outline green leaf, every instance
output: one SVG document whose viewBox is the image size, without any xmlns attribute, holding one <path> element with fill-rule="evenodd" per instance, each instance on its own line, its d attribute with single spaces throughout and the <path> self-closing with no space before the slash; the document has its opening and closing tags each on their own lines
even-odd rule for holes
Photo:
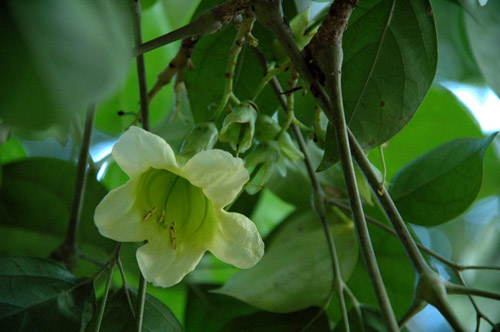
<svg viewBox="0 0 500 332">
<path fill-rule="evenodd" d="M 387 327 L 384 319 L 382 315 L 379 310 L 375 308 L 365 304 L 361 304 L 359 309 L 361 312 L 361 322 L 358 318 L 357 312 L 354 308 L 349 311 L 348 315 L 350 327 L 351 331 L 357 331 L 378 332 L 383 332 L 387 331 Z M 343 332 L 344 330 L 343 319 L 338 323 L 334 332 Z M 404 332 L 408 332 L 408 328 L 403 328 L 402 331 Z"/>
<path fill-rule="evenodd" d="M 124 70 L 126 80 L 115 93 L 104 101 L 98 104 L 98 110 L 96 115 L 95 126 L 100 130 L 111 135 L 118 135 L 128 128 L 135 119 L 135 115 L 139 110 L 139 94 L 136 61 L 134 59 Z M 151 52 L 145 53 L 146 73 L 146 77 L 148 89 L 152 87 L 156 81 L 158 74 L 168 65 L 170 60 L 174 57 L 179 47 L 179 43 L 172 43 Z M 166 22 L 164 11 L 160 5 L 155 5 L 142 13 L 142 26 L 143 40 L 146 41 L 157 37 L 167 32 L 173 28 Z M 154 129 L 169 114 L 173 100 L 173 84 L 169 84 L 162 89 L 151 102 L 149 107 L 150 115 L 150 124 Z M 119 117 L 117 113 L 121 110 L 128 113 Z"/>
<path fill-rule="evenodd" d="M 45 131 L 57 126 L 67 131 L 74 112 L 84 110 L 89 103 L 99 101 L 108 96 L 122 83 L 131 58 L 130 53 L 131 48 L 129 28 L 129 16 L 119 1 L 99 1 L 89 2 L 84 0 L 72 1 L 49 0 L 42 2 L 22 0 L 5 2 L 2 7 L 2 45 L 9 45 L 9 51 L 1 64 L 4 75 L 0 88 L 0 116 L 7 125 L 16 127 L 27 133 L 31 131 Z"/>
<path fill-rule="evenodd" d="M 483 172 L 483 159 L 486 149 L 497 133 L 482 139 L 476 138 L 458 139 L 442 145 L 418 158 L 400 170 L 393 180 L 390 192 L 404 219 L 409 222 L 424 226 L 431 226 L 440 224 L 450 220 L 465 211 L 472 203 L 476 197 L 481 187 Z"/>
<path fill-rule="evenodd" d="M 185 328 L 186 332 L 219 332 L 222 326 L 234 318 L 243 315 L 254 313 L 256 309 L 234 298 L 224 295 L 217 294 L 210 292 L 216 286 L 193 284 L 189 284 L 188 293 L 188 298 L 186 306 Z"/>
<path fill-rule="evenodd" d="M 123 287 L 109 299 L 107 303 L 101 327 L 101 331 L 112 332 L 131 332 L 136 331 L 136 322 L 127 301 Z M 146 332 L 180 332 L 184 331 L 182 326 L 169 308 L 164 304 L 153 296 L 146 294 L 143 322 L 142 330 Z M 129 293 L 132 303 L 135 305 L 137 301 L 137 292 L 136 288 L 128 287 Z M 91 324 L 95 324 L 94 320 Z"/>
<path fill-rule="evenodd" d="M 315 214 L 311 210 L 303 213 L 292 215 L 287 224 L 278 231 L 261 261 L 251 269 L 243 270 L 232 278 L 217 292 L 235 297 L 245 302 L 262 309 L 274 312 L 290 312 L 306 308 L 315 305 L 323 305 L 330 291 L 333 277 L 330 257 L 327 245 L 326 237 Z M 342 277 L 347 280 L 356 264 L 358 256 L 358 247 L 352 222 L 342 222 L 340 217 L 330 212 L 328 218 L 338 254 Z"/>
<path fill-rule="evenodd" d="M 188 92 L 192 115 L 196 123 L 210 121 L 212 116 L 222 97 L 225 85 L 225 71 L 229 56 L 229 50 L 234 40 L 236 29 L 232 26 L 226 26 L 215 34 L 205 36 L 197 43 L 192 58 L 195 69 L 186 73 L 185 81 Z M 254 91 L 264 76 L 260 63 L 249 46 L 245 45 L 238 59 L 234 77 L 234 93 L 241 100 L 248 100 L 253 98 Z M 255 101 L 259 108 L 259 113 L 271 115 L 275 112 L 278 102 L 273 90 L 268 85 Z M 263 31 L 262 27 L 256 26 L 254 30 L 256 36 L 259 40 L 259 45 L 272 43 L 269 33 Z"/>
<path fill-rule="evenodd" d="M 109 190 L 117 188 L 125 184 L 129 179 L 128 175 L 121 169 L 115 161 L 109 162 L 109 164 L 105 172 L 105 174 L 101 181 L 104 186 Z"/>
<path fill-rule="evenodd" d="M 73 196 L 76 171 L 76 166 L 64 161 L 46 158 L 31 158 L 3 166 L 3 184 L 0 190 L 0 230 L 9 236 L 0 245 L 0 253 L 5 254 L 22 254 L 47 257 L 65 238 Z M 107 192 L 102 185 L 97 182 L 94 175 L 90 172 L 87 179 L 86 192 L 82 210 L 78 239 L 80 249 L 91 255 L 100 255 L 104 260 L 114 247 L 114 241 L 103 238 L 98 232 L 93 221 L 93 215 L 96 206 Z M 33 240 L 28 244 L 23 238 L 23 234 Z"/>
<path fill-rule="evenodd" d="M 92 282 L 88 279 L 75 277 L 60 265 L 44 259 L 28 257 L 2 257 L 0 261 L 0 323 L 3 331 L 58 331 L 62 329 L 69 332 L 76 331 L 84 331 L 95 310 L 95 296 Z"/>
<path fill-rule="evenodd" d="M 444 143 L 454 139 L 465 137 L 482 137 L 481 129 L 473 117 L 463 104 L 450 92 L 443 88 L 438 86 L 433 86 L 415 115 L 405 128 L 389 141 L 387 146 L 384 150 L 384 154 L 387 170 L 387 179 L 392 179 L 399 169 L 424 153 Z M 370 152 L 370 160 L 380 169 L 382 169 L 378 149 L 375 149 Z"/>
<path fill-rule="evenodd" d="M 480 6 L 476 0 L 463 0 L 464 7 L 467 8 L 467 12 L 463 10 L 463 14 L 468 38 L 472 51 L 480 70 L 489 86 L 500 96 L 500 63 L 497 55 L 500 54 L 500 45 L 497 40 L 500 40 L 500 1 L 490 1 L 484 6 Z"/>
<path fill-rule="evenodd" d="M 343 98 L 348 125 L 364 147 L 373 147 L 387 141 L 406 125 L 418 108 L 430 87 L 435 74 L 437 63 L 437 40 L 433 17 L 429 14 L 430 4 L 427 0 L 397 1 L 368 0 L 360 2 L 349 21 L 349 27 L 343 35 L 344 57 L 342 81 Z M 391 20 L 390 15 L 393 2 L 396 2 Z"/>
<path fill-rule="evenodd" d="M 0 146 L 0 163 L 5 164 L 12 162 L 20 160 L 25 159 L 27 156 L 26 152 L 20 140 L 13 136 L 12 135 L 9 139 Z"/>
<path fill-rule="evenodd" d="M 438 33 L 439 57 L 437 76 L 437 80 L 442 81 L 481 81 L 482 77 L 468 41 L 466 28 L 462 13 L 463 9 L 454 1 L 431 0 L 433 13 L 436 21 L 436 25 Z M 468 16 L 470 14 L 464 13 Z"/>
<path fill-rule="evenodd" d="M 396 316 L 401 318 L 412 302 L 412 296 L 414 292 L 415 276 L 414 270 L 409 260 L 407 255 L 397 237 L 378 228 L 369 223 L 368 225 L 370 236 L 377 260 L 378 265 L 380 269 L 387 293 Z M 378 302 L 372 287 L 371 279 L 365 266 L 364 261 L 360 259 L 348 282 L 348 286 L 355 295 L 359 302 L 369 304 L 374 306 L 378 306 Z M 374 218 L 390 226 L 383 212 L 376 206 L 367 206 L 365 210 L 366 215 Z M 329 312 L 332 308 L 335 312 L 336 319 L 341 320 L 340 310 L 333 299 L 329 309 Z"/>
<path fill-rule="evenodd" d="M 318 312 L 319 308 L 310 308 L 301 311 L 285 314 L 281 314 L 265 312 L 263 311 L 233 319 L 220 330 L 222 332 L 287 332 L 291 331 L 318 332 L 330 332 L 330 326 L 326 314 L 321 314 L 308 329 L 302 330 L 307 324 L 313 320 Z"/>
</svg>

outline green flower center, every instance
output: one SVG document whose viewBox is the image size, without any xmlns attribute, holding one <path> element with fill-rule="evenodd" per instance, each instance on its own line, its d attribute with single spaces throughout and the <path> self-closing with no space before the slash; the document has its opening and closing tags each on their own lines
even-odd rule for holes
<svg viewBox="0 0 500 332">
<path fill-rule="evenodd" d="M 196 236 L 207 236 L 206 232 L 211 229 L 210 225 L 212 220 L 214 220 L 214 210 L 212 202 L 205 196 L 201 188 L 195 186 L 185 179 L 165 170 L 151 169 L 143 174 L 139 187 L 139 193 L 138 198 L 139 208 L 144 211 L 143 222 L 148 222 L 154 224 L 165 236 L 167 241 L 170 241 L 175 250 L 183 240 L 191 239 Z"/>
</svg>

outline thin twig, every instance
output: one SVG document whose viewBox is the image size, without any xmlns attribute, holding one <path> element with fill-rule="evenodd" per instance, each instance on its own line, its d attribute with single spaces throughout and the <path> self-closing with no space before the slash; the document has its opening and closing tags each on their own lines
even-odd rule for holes
<svg viewBox="0 0 500 332">
<path fill-rule="evenodd" d="M 149 110 L 148 95 L 146 77 L 144 55 L 140 54 L 136 56 L 136 62 L 138 78 L 140 101 L 140 110 L 142 127 L 149 132 Z M 142 44 L 142 39 L 141 16 L 141 6 L 139 0 L 131 0 L 131 5 L 133 10 L 134 26 L 134 38 L 136 47 Z"/>
<path fill-rule="evenodd" d="M 147 282 L 144 278 L 144 277 L 141 272 L 138 293 L 137 304 L 135 314 L 137 324 L 136 326 L 136 330 L 137 332 L 141 332 L 143 323 L 144 313 L 145 302 L 146 294 Z"/>
<path fill-rule="evenodd" d="M 104 314 L 106 304 L 110 288 L 114 267 L 116 260 L 113 260 L 110 264 L 108 269 L 109 269 L 106 281 L 105 288 L 103 296 L 101 300 L 99 311 L 97 318 L 97 323 L 95 330 L 95 332 L 99 332 Z"/>
<path fill-rule="evenodd" d="M 255 18 L 250 10 L 247 10 L 241 23 L 232 45 L 229 52 L 229 58 L 227 62 L 225 74 L 225 89 L 223 95 L 219 104 L 213 115 L 213 120 L 218 118 L 226 108 L 231 97 L 234 96 L 233 90 L 233 86 L 235 71 L 239 55 L 240 54 L 244 44 L 251 32 L 255 21 Z"/>
<path fill-rule="evenodd" d="M 201 36 L 214 33 L 218 31 L 226 24 L 230 22 L 249 6 L 251 0 L 229 0 L 206 11 L 193 21 L 186 25 L 180 28 L 142 44 L 136 45 L 135 54 L 139 55 L 157 48 L 182 39 L 194 36 Z"/>
<path fill-rule="evenodd" d="M 135 313 L 131 298 L 128 289 L 128 285 L 123 267 L 120 257 L 118 256 L 117 260 L 117 264 L 119 269 L 122 280 L 123 285 L 123 289 L 126 297 L 129 308 L 133 317 L 135 318 Z"/>
<path fill-rule="evenodd" d="M 341 309 L 342 315 L 344 319 L 344 331 L 350 332 L 347 311 L 343 291 L 345 285 L 342 279 L 338 258 L 332 234 L 326 218 L 325 197 L 322 188 L 314 170 L 303 136 L 298 126 L 292 123 L 291 126 L 297 140 L 300 149 L 304 155 L 304 160 L 313 191 L 314 203 L 313 207 L 317 213 L 327 240 L 332 267 L 333 276 L 332 293 L 337 292 Z M 283 109 L 288 113 L 290 109 L 287 98 L 282 94 L 282 89 L 279 82 L 274 75 L 270 80 L 273 89 Z M 265 72 L 267 71 L 268 65 L 261 51 L 256 48 L 255 52 Z M 302 329 L 304 330 L 313 324 L 316 319 L 320 317 L 321 311 Z M 329 296 L 322 308 L 326 309 L 332 298 Z"/>
<path fill-rule="evenodd" d="M 63 244 L 51 254 L 52 258 L 65 263 L 66 266 L 71 270 L 76 266 L 78 259 L 78 255 L 77 238 L 85 192 L 85 187 L 87 175 L 87 169 L 89 157 L 89 151 L 91 143 L 94 122 L 96 110 L 96 104 L 93 103 L 88 106 L 85 120 L 83 136 L 77 164 L 76 182 L 75 185 L 72 205 L 70 213 L 69 222 L 65 240 Z"/>
</svg>

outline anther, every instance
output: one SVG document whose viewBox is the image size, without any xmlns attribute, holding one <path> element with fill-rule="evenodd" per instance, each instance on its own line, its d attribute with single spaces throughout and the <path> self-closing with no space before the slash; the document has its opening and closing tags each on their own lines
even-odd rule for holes
<svg viewBox="0 0 500 332">
<path fill-rule="evenodd" d="M 156 211 L 156 207 L 153 207 L 150 211 L 149 210 L 143 218 L 144 221 L 150 219 L 152 216 Z"/>
<path fill-rule="evenodd" d="M 172 243 L 173 249 L 176 250 L 176 245 L 175 228 L 175 222 L 172 222 L 172 225 L 170 227 L 170 239 Z"/>
</svg>

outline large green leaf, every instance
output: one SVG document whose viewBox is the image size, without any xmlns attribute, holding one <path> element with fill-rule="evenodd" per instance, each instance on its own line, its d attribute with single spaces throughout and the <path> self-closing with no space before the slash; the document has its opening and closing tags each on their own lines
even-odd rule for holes
<svg viewBox="0 0 500 332">
<path fill-rule="evenodd" d="M 30 158 L 22 161 L 8 164 L 3 166 L 3 183 L 0 189 L 0 227 L 9 241 L 3 241 L 0 247 L 0 252 L 4 254 L 15 254 L 21 252 L 26 255 L 47 256 L 62 242 L 65 236 L 72 202 L 76 172 L 76 166 L 64 161 L 46 158 Z M 94 210 L 107 191 L 95 179 L 92 171 L 88 176 L 78 236 L 78 241 L 82 250 L 90 254 L 102 254 L 103 260 L 114 247 L 114 242 L 104 238 L 98 233 L 93 221 Z M 24 233 L 30 240 L 29 245 L 23 238 Z"/>
<path fill-rule="evenodd" d="M 310 308 L 300 311 L 286 314 L 282 314 L 263 312 L 263 311 L 240 317 L 235 318 L 223 327 L 220 331 L 223 332 L 287 332 L 291 331 L 318 332 L 330 332 L 330 326 L 326 314 L 322 313 L 319 317 L 315 317 L 318 312 L 319 308 Z M 314 323 L 306 329 L 303 329 L 314 319 L 315 319 Z"/>
<path fill-rule="evenodd" d="M 436 21 L 436 25 L 438 33 L 439 57 L 437 76 L 437 80 L 442 81 L 477 81 L 482 80 L 481 74 L 471 51 L 468 40 L 465 24 L 462 13 L 462 7 L 453 1 L 431 0 L 433 13 Z"/>
<path fill-rule="evenodd" d="M 95 296 L 92 282 L 88 279 L 75 277 L 60 265 L 44 259 L 27 257 L 0 258 L 0 324 L 2 331 L 8 332 L 13 331 L 59 331 L 78 332 L 84 331 L 95 310 Z"/>
<path fill-rule="evenodd" d="M 95 123 L 97 128 L 106 133 L 113 135 L 121 134 L 135 119 L 135 115 L 139 110 L 139 94 L 136 63 L 134 59 L 124 71 L 126 79 L 123 85 L 109 98 L 98 105 L 98 110 Z M 176 53 L 179 47 L 179 43 L 172 43 L 151 52 L 145 54 L 147 88 L 151 89 L 157 80 L 157 76 L 169 63 Z M 142 12 L 142 28 L 143 40 L 146 41 L 157 37 L 169 31 L 172 27 L 165 18 L 164 12 L 161 5 L 156 5 Z M 171 83 L 163 88 L 150 103 L 150 123 L 154 128 L 169 113 L 172 107 L 173 95 L 173 84 Z M 122 116 L 117 114 L 120 109 L 128 113 Z"/>
<path fill-rule="evenodd" d="M 459 100 L 450 92 L 443 88 L 435 85 L 429 92 L 424 101 L 415 115 L 405 128 L 389 141 L 387 146 L 384 150 L 384 154 L 387 170 L 387 179 L 392 179 L 399 169 L 424 153 L 444 143 L 458 138 L 467 137 L 482 137 L 481 129 L 471 114 Z M 378 149 L 373 149 L 369 156 L 371 161 L 380 169 L 382 169 Z"/>
<path fill-rule="evenodd" d="M 89 103 L 100 101 L 114 91 L 124 79 L 131 58 L 130 53 L 131 48 L 129 26 L 129 14 L 119 1 L 95 1 L 91 3 L 83 0 L 73 1 L 52 0 L 43 2 L 22 0 L 2 2 L 2 45 L 9 45 L 9 50 L 2 59 L 1 66 L 3 78 L 0 87 L 0 116 L 6 124 L 16 127 L 30 134 L 34 131 L 43 131 L 57 125 L 66 130 L 74 112 L 84 110 Z"/>
<path fill-rule="evenodd" d="M 224 295 L 216 294 L 209 291 L 217 287 L 208 285 L 189 284 L 188 298 L 186 306 L 185 327 L 186 332 L 219 332 L 222 326 L 234 318 L 244 315 L 254 313 L 257 309 L 232 297 Z"/>
<path fill-rule="evenodd" d="M 392 307 L 395 313 L 396 317 L 400 318 L 406 312 L 412 301 L 414 290 L 415 273 L 407 255 L 397 237 L 380 229 L 368 223 L 370 236 L 377 260 Z M 365 265 L 364 261 L 360 259 L 348 282 L 349 287 L 357 298 L 359 302 L 369 304 L 378 307 L 378 302 L 372 286 L 371 280 Z M 365 207 L 365 211 L 366 215 L 377 219 L 387 225 L 388 221 L 379 208 L 380 207 Z M 341 314 L 336 301 L 332 301 L 329 310 L 330 316 L 334 316 L 335 320 L 341 321 Z"/>
<path fill-rule="evenodd" d="M 112 332 L 129 332 L 136 331 L 136 322 L 129 306 L 127 300 L 124 290 L 121 289 L 111 297 L 106 305 L 104 316 L 101 327 L 101 331 Z M 183 332 L 182 326 L 169 308 L 160 301 L 147 293 L 145 302 L 143 324 L 142 330 L 146 332 Z M 137 302 L 137 290 L 129 286 L 129 294 L 133 304 Z M 89 326 L 95 324 L 94 320 Z M 86 331 L 93 331 L 91 328 Z"/>
<path fill-rule="evenodd" d="M 477 0 L 463 0 L 463 5 L 468 10 L 463 12 L 468 38 L 472 51 L 480 70 L 489 86 L 500 96 L 500 61 L 498 61 L 498 54 L 500 54 L 500 43 L 497 42 L 500 40 L 500 1 L 490 1 L 484 6 L 480 6 Z"/>
<path fill-rule="evenodd" d="M 437 41 L 433 17 L 430 11 L 430 3 L 426 0 L 397 1 L 381 0 L 361 1 L 349 21 L 349 27 L 344 34 L 343 44 L 344 56 L 342 83 L 343 96 L 347 122 L 353 132 L 364 147 L 373 147 L 385 142 L 397 133 L 411 119 L 427 93 L 435 74 L 437 63 Z M 394 2 L 395 4 L 392 19 L 389 18 Z"/>
<path fill-rule="evenodd" d="M 476 197 L 481 187 L 483 172 L 483 159 L 486 149 L 497 134 L 493 134 L 489 137 L 481 139 L 477 138 L 458 139 L 444 144 L 420 157 L 406 166 L 395 176 L 391 189 L 391 194 L 404 219 L 409 222 L 425 226 L 430 226 L 440 224 L 450 220 L 465 211 L 472 203 Z"/>
<path fill-rule="evenodd" d="M 311 210 L 300 214 L 291 216 L 287 224 L 276 233 L 262 260 L 252 268 L 241 272 L 232 278 L 217 292 L 235 297 L 245 302 L 262 309 L 274 312 L 289 312 L 303 309 L 315 305 L 323 305 L 331 289 L 333 277 L 331 263 L 325 235 L 315 214 Z M 331 212 L 328 217 L 336 248 L 342 275 L 345 280 L 349 278 L 356 264 L 358 256 L 358 247 L 352 222 L 344 222 L 336 215 Z"/>
</svg>

